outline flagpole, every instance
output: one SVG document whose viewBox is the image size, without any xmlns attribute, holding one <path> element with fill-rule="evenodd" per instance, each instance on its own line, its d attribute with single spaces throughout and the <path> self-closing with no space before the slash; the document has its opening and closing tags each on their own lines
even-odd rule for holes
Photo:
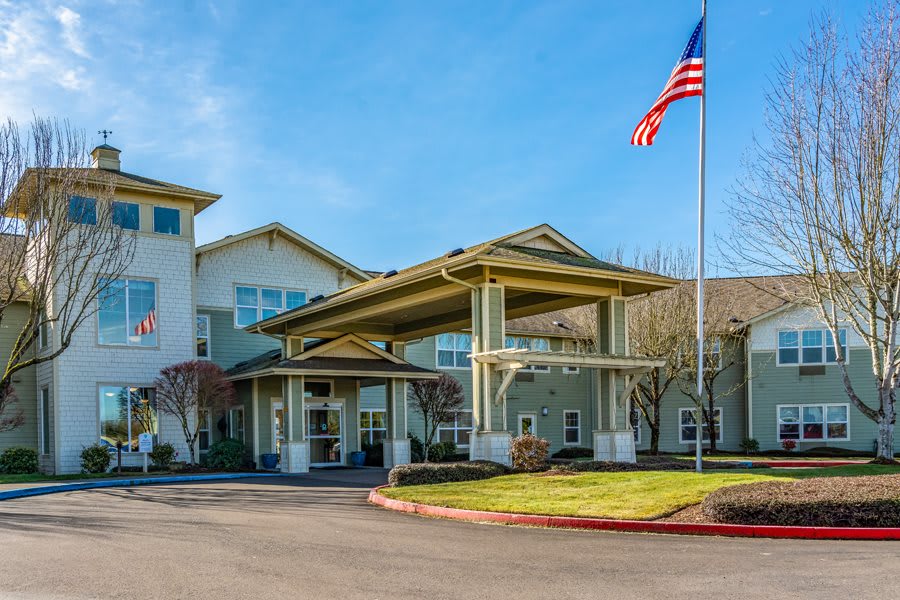
<svg viewBox="0 0 900 600">
<path fill-rule="evenodd" d="M 696 473 L 702 473 L 702 459 L 703 413 L 702 409 L 704 362 L 704 233 L 705 207 L 705 129 L 706 95 L 708 83 L 708 59 L 706 49 L 708 26 L 706 15 L 706 0 L 701 0 L 702 6 L 701 55 L 703 60 L 702 81 L 700 100 L 699 178 L 698 210 L 697 291 L 697 382 L 698 405 L 695 418 L 696 432 Z"/>
</svg>

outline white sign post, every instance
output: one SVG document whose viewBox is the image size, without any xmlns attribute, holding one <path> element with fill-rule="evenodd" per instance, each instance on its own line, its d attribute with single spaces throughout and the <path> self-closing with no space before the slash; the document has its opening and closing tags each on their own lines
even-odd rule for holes
<svg viewBox="0 0 900 600">
<path fill-rule="evenodd" d="M 143 472 L 148 473 L 148 455 L 153 449 L 153 436 L 149 433 L 141 433 L 138 437 L 138 451 L 143 454 Z"/>
</svg>

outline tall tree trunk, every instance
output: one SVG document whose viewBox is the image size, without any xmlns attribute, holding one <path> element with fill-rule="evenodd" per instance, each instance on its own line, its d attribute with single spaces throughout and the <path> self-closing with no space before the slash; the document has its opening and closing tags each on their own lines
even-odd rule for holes
<svg viewBox="0 0 900 600">
<path fill-rule="evenodd" d="M 658 455 L 659 451 L 660 425 L 660 418 L 658 406 L 654 407 L 652 423 L 649 423 L 651 433 L 650 448 L 649 453 L 654 456 Z"/>
</svg>

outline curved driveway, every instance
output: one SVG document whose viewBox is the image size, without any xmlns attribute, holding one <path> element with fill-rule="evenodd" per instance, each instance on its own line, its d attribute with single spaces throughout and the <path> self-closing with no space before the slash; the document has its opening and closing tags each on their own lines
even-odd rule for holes
<svg viewBox="0 0 900 600">
<path fill-rule="evenodd" d="M 900 543 L 708 538 L 535 529 L 435 520 L 391 512 L 366 504 L 367 489 L 383 480 L 383 471 L 323 471 L 306 476 L 73 492 L 0 502 L 0 598 L 189 598 L 193 600 L 233 598 L 325 599 L 602 598 L 859 598 L 894 597 L 900 559 Z M 879 590 L 880 582 L 892 587 Z"/>
</svg>

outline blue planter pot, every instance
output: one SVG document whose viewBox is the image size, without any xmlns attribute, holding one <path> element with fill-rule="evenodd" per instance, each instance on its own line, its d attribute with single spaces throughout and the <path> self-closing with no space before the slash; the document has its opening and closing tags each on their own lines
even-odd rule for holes
<svg viewBox="0 0 900 600">
<path fill-rule="evenodd" d="M 274 469 L 277 467 L 278 459 L 278 455 L 274 453 L 267 453 L 261 455 L 262 467 L 265 469 Z"/>
<path fill-rule="evenodd" d="M 352 465 L 356 467 L 360 467 L 364 466 L 366 457 L 366 451 L 354 451 L 356 452 L 351 452 L 350 457 Z"/>
</svg>

